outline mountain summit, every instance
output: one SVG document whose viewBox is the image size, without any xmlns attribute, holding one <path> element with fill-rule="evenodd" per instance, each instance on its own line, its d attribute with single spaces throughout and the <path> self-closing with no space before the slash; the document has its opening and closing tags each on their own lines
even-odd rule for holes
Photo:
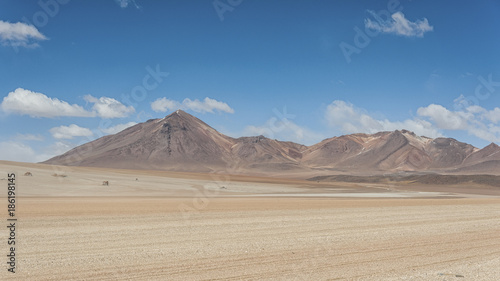
<svg viewBox="0 0 500 281">
<path fill-rule="evenodd" d="M 220 172 L 247 174 L 261 174 L 265 175 L 282 174 L 312 173 L 316 174 L 337 172 L 362 174 L 367 173 L 409 171 L 466 171 L 471 168 L 475 172 L 483 170 L 495 174 L 500 166 L 500 147 L 492 144 L 480 150 L 468 144 L 449 138 L 427 138 L 406 130 L 368 134 L 355 134 L 329 138 L 311 146 L 269 139 L 263 136 L 232 138 L 222 134 L 199 119 L 181 110 L 177 110 L 164 118 L 149 120 L 126 129 L 116 134 L 103 137 L 80 146 L 44 162 L 48 164 L 76 166 L 89 166 L 115 168 L 144 169 L 201 172 Z"/>
<path fill-rule="evenodd" d="M 120 168 L 201 171 L 207 172 L 230 161 L 230 156 L 228 152 L 233 142 L 232 138 L 223 135 L 199 119 L 181 110 L 178 110 L 162 119 L 152 119 L 128 128 L 116 134 L 103 137 L 73 149 L 62 155 L 50 159 L 44 163 L 77 166 L 91 166 Z"/>
</svg>

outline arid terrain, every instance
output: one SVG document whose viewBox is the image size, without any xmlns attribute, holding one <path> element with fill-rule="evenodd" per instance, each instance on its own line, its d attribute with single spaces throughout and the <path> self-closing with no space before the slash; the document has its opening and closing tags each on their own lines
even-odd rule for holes
<svg viewBox="0 0 500 281">
<path fill-rule="evenodd" d="M 117 170 L 97 168 L 65 167 L 0 161 L 0 173 L 16 172 L 18 181 L 18 270 L 15 275 L 3 270 L 0 279 L 7 280 L 498 280 L 500 273 L 500 193 L 499 187 L 466 184 L 442 185 L 436 189 L 424 184 L 384 183 L 322 182 L 208 174 L 196 174 L 156 171 Z M 7 231 L 3 227 L 0 236 L 7 237 Z M 1 251 L 6 252 L 8 246 L 4 242 Z M 109 181 L 109 186 L 103 186 L 102 181 Z M 28 170 L 33 176 L 23 176 Z"/>
<path fill-rule="evenodd" d="M 500 0 L 474 1 L 363 0 L 353 1 L 255 1 L 245 0 L 175 1 L 145 0 L 0 0 L 0 219 L 0 280 L 57 281 L 131 280 L 158 281 L 238 280 L 489 281 L 500 281 Z"/>
</svg>

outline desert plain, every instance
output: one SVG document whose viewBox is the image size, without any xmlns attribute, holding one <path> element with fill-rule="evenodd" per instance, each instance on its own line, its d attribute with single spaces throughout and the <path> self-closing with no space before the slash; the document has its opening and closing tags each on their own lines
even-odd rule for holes
<svg viewBox="0 0 500 281">
<path fill-rule="evenodd" d="M 0 161 L 0 174 L 4 214 L 7 208 L 7 173 L 15 171 L 17 188 L 16 273 L 7 272 L 8 228 L 1 228 L 0 252 L 4 259 L 0 280 L 500 280 L 500 188 L 470 184 L 431 186 L 427 185 L 363 183 L 321 182 L 293 179 L 154 171 L 56 166 Z M 23 175 L 29 171 L 33 176 Z"/>
</svg>

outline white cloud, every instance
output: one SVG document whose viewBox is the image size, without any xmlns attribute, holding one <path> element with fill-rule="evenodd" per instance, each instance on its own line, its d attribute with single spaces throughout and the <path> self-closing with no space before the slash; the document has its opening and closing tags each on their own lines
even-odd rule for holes
<svg viewBox="0 0 500 281">
<path fill-rule="evenodd" d="M 0 142 L 0 150 L 2 153 L 0 156 L 0 160 L 4 160 L 22 162 L 28 162 L 35 163 L 44 161 L 49 159 L 55 156 L 60 155 L 68 151 L 76 145 L 74 144 L 58 141 L 46 147 L 41 149 L 41 151 L 35 151 L 32 147 L 21 142 L 7 141 L 5 142 Z"/>
<path fill-rule="evenodd" d="M 198 112 L 204 113 L 207 112 L 213 113 L 214 109 L 215 110 L 228 113 L 234 113 L 234 110 L 225 103 L 207 97 L 202 101 L 197 100 L 199 99 L 191 100 L 187 97 L 182 103 L 185 108 L 188 109 Z"/>
<path fill-rule="evenodd" d="M 493 123 L 496 124 L 500 122 L 500 108 L 495 108 L 492 110 L 484 112 L 483 116 L 488 120 Z"/>
<path fill-rule="evenodd" d="M 36 156 L 35 151 L 29 146 L 18 142 L 10 141 L 5 142 L 0 142 L 0 151 L 2 151 L 0 158 L 0 160 L 16 161 L 23 162 L 33 162 Z"/>
<path fill-rule="evenodd" d="M 372 11 L 368 11 L 378 20 L 373 22 L 370 18 L 365 19 L 365 27 L 384 33 L 389 33 L 403 36 L 412 37 L 423 37 L 426 32 L 433 30 L 433 26 L 430 26 L 428 21 L 426 18 L 412 22 L 406 19 L 402 12 L 397 12 L 391 15 L 392 20 L 384 21 Z"/>
<path fill-rule="evenodd" d="M 460 130 L 484 140 L 492 142 L 500 142 L 500 126 L 496 125 L 500 122 L 500 108 L 497 107 L 491 110 L 488 110 L 471 102 L 461 95 L 461 96 L 454 100 L 455 104 L 454 106 L 455 110 L 450 110 L 440 105 L 432 104 L 426 107 L 422 107 L 417 110 L 417 114 L 421 116 L 426 117 L 439 129 L 448 130 Z"/>
<path fill-rule="evenodd" d="M 500 140 L 500 127 L 488 126 L 490 127 L 477 126 L 475 127 L 473 126 L 468 129 L 468 133 L 477 137 L 481 139 L 486 140 L 490 142 L 499 142 Z"/>
<path fill-rule="evenodd" d="M 468 107 L 467 106 L 467 111 L 474 114 L 483 113 L 487 114 L 488 111 L 487 111 L 483 108 L 479 106 L 475 105 L 473 105 Z M 492 118 L 494 118 L 494 115 L 492 115 Z M 497 109 L 493 110 L 496 111 L 496 110 Z"/>
<path fill-rule="evenodd" d="M 127 128 L 128 128 L 137 124 L 136 122 L 129 122 L 124 124 L 120 124 L 107 128 L 102 128 L 100 129 L 103 133 L 108 134 L 115 134 L 124 130 Z"/>
<path fill-rule="evenodd" d="M 106 97 L 96 98 L 90 95 L 83 96 L 86 101 L 94 104 L 91 111 L 85 110 L 82 106 L 75 104 L 70 105 L 68 102 L 60 100 L 56 98 L 51 98 L 41 93 L 35 92 L 21 88 L 17 88 L 14 92 L 10 92 L 3 100 L 0 107 L 6 113 L 11 114 L 28 115 L 32 117 L 44 117 L 48 118 L 61 117 L 90 117 L 113 118 L 118 118 L 125 117 L 136 111 L 132 106 L 125 106 L 120 102 L 112 98 Z"/>
<path fill-rule="evenodd" d="M 54 157 L 62 154 L 68 151 L 76 146 L 77 145 L 72 143 L 66 142 L 58 141 L 42 149 L 42 152 L 38 153 L 35 153 L 33 160 L 28 162 L 42 162 Z"/>
<path fill-rule="evenodd" d="M 28 115 L 32 117 L 46 117 L 51 118 L 63 116 L 82 117 L 92 117 L 94 114 L 85 110 L 83 107 L 75 104 L 71 105 L 68 103 L 55 98 L 50 98 L 43 94 L 20 88 L 17 88 L 14 92 L 10 92 L 3 100 L 0 106 L 3 111 L 7 113 L 13 113 L 23 115 Z"/>
<path fill-rule="evenodd" d="M 441 134 L 430 122 L 419 119 L 409 119 L 402 121 L 390 121 L 386 119 L 380 120 L 372 117 L 364 110 L 344 101 L 336 100 L 327 106 L 325 117 L 331 126 L 340 129 L 341 132 L 346 134 L 359 133 L 367 133 L 371 134 L 383 131 L 391 131 L 405 129 L 414 132 L 418 135 L 435 138 L 441 136 Z"/>
<path fill-rule="evenodd" d="M 115 99 L 107 97 L 100 97 L 99 99 L 94 97 L 90 95 L 83 96 L 87 102 L 94 103 L 92 109 L 96 114 L 98 116 L 102 118 L 119 118 L 127 116 L 135 111 L 134 107 L 130 106 L 127 107 L 120 102 Z"/>
<path fill-rule="evenodd" d="M 43 141 L 44 139 L 44 137 L 40 135 L 26 134 L 17 134 L 15 137 L 16 140 L 27 141 Z"/>
<path fill-rule="evenodd" d="M 58 141 L 53 144 L 49 146 L 44 149 L 42 154 L 38 155 L 38 162 L 44 161 L 67 152 L 68 151 L 76 146 L 76 144 L 66 142 Z"/>
<path fill-rule="evenodd" d="M 226 103 L 213 99 L 206 97 L 203 101 L 197 100 L 199 99 L 192 100 L 188 98 L 185 99 L 180 103 L 176 101 L 167 99 L 166 97 L 155 100 L 151 105 L 151 108 L 156 112 L 167 112 L 168 110 L 172 111 L 176 109 L 191 110 L 195 112 L 206 113 L 214 113 L 214 110 L 219 112 L 234 113 L 234 109 L 233 109 Z"/>
<path fill-rule="evenodd" d="M 71 126 L 64 126 L 56 127 L 52 128 L 49 130 L 53 137 L 57 139 L 73 139 L 73 137 L 88 137 L 93 136 L 93 134 L 91 130 L 87 128 L 84 128 L 74 124 L 69 125 Z"/>
<path fill-rule="evenodd" d="M 35 41 L 48 40 L 43 34 L 39 32 L 37 28 L 32 25 L 25 24 L 20 22 L 14 23 L 5 22 L 0 20 L 0 41 L 2 45 L 7 46 L 20 47 L 24 47 L 31 48 L 40 46 Z"/>
<path fill-rule="evenodd" d="M 262 135 L 271 139 L 277 139 L 283 141 L 290 141 L 302 144 L 311 145 L 320 141 L 325 138 L 320 134 L 316 133 L 306 128 L 302 127 L 287 119 L 277 120 L 279 119 L 275 117 L 271 117 L 263 126 L 253 126 L 253 125 L 245 127 L 243 134 L 245 136 L 253 136 Z"/>
<path fill-rule="evenodd" d="M 466 129 L 468 124 L 467 120 L 473 116 L 465 112 L 453 112 L 447 109 L 440 105 L 432 104 L 426 107 L 422 107 L 417 110 L 417 114 L 421 116 L 428 117 L 441 129 L 454 130 Z"/>
<path fill-rule="evenodd" d="M 173 100 L 170 100 L 165 97 L 156 100 L 151 104 L 151 108 L 156 112 L 162 112 L 173 111 L 180 108 L 181 106 L 182 105 L 178 102 Z"/>
</svg>

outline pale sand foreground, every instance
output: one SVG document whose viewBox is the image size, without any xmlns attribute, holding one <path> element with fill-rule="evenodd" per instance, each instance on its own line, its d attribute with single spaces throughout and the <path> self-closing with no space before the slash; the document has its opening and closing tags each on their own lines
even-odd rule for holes
<svg viewBox="0 0 500 281">
<path fill-rule="evenodd" d="M 329 279 L 376 280 L 456 280 L 456 276 L 438 274 L 458 274 L 466 277 L 457 280 L 497 280 L 500 276 L 500 200 L 486 199 L 425 199 L 343 200 L 329 199 L 251 198 L 209 199 L 201 204 L 190 199 L 116 198 L 24 198 L 19 229 L 19 272 L 16 279 L 39 280 L 258 280 L 266 279 L 285 280 L 325 280 Z M 199 207 L 201 211 L 179 212 L 179 206 Z M 1 276 L 8 276 L 4 270 Z"/>
<path fill-rule="evenodd" d="M 384 192 L 399 194 L 396 187 L 373 188 L 309 185 L 303 182 L 281 182 L 267 183 L 261 179 L 211 181 L 205 178 L 178 174 L 166 177 L 154 172 L 140 174 L 141 186 L 136 185 L 135 178 L 139 172 L 83 169 L 66 170 L 67 177 L 62 180 L 49 176 L 52 168 L 41 165 L 25 166 L 0 163 L 0 172 L 15 171 L 19 174 L 29 168 L 34 177 L 20 177 L 18 208 L 18 273 L 14 276 L 5 269 L 0 272 L 0 280 L 266 280 L 500 280 L 500 199 L 492 196 L 485 198 L 455 198 L 456 194 L 438 199 L 428 198 L 315 198 L 286 197 L 286 193 L 307 194 L 363 193 Z M 284 197 L 247 197 L 265 192 L 267 188 Z M 111 180 L 110 188 L 99 186 L 102 178 Z M 0 241 L 0 255 L 7 251 L 6 243 Z M 5 227 L 0 230 L 0 237 L 8 237 Z M 228 189 L 218 190 L 221 181 Z"/>
</svg>

